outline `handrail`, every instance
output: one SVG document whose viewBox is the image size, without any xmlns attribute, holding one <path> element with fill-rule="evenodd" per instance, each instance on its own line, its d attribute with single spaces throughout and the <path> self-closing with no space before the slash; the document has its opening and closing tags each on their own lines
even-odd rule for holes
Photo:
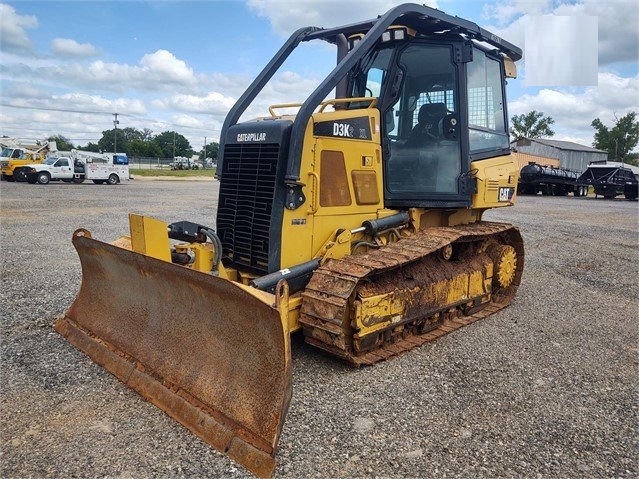
<svg viewBox="0 0 639 479">
<path fill-rule="evenodd" d="M 302 103 L 297 102 L 299 103 L 290 103 L 274 104 L 268 107 L 269 112 L 273 118 L 274 117 L 280 116 L 275 113 L 274 109 L 279 108 L 287 108 L 298 107 L 298 108 L 302 106 Z"/>
<path fill-rule="evenodd" d="M 377 103 L 377 97 L 355 97 L 351 98 L 337 98 L 324 101 L 320 105 L 319 113 L 323 112 L 326 107 L 330 105 L 355 102 L 364 102 L 368 100 L 369 104 L 366 108 L 373 108 Z"/>
</svg>

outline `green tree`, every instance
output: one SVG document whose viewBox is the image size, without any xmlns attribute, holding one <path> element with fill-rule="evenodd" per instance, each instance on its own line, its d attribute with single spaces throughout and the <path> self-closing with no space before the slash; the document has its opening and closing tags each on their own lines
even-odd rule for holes
<svg viewBox="0 0 639 479">
<path fill-rule="evenodd" d="M 149 142 L 152 141 L 153 137 L 153 132 L 151 129 L 145 128 L 144 129 L 140 131 L 141 140 Z"/>
<path fill-rule="evenodd" d="M 162 152 L 162 157 L 168 158 L 172 158 L 175 156 L 183 156 L 188 157 L 192 156 L 194 152 L 188 140 L 182 135 L 174 131 L 166 131 L 157 135 L 153 138 L 153 142 L 158 145 Z"/>
<path fill-rule="evenodd" d="M 84 147 L 78 147 L 79 151 L 80 150 L 99 153 L 101 151 L 99 145 L 96 143 L 90 142 Z"/>
<path fill-rule="evenodd" d="M 516 141 L 525 138 L 531 139 L 536 138 L 550 137 L 554 135 L 554 131 L 549 126 L 555 123 L 551 116 L 544 117 L 544 113 L 534 110 L 526 114 L 514 115 L 511 119 L 511 128 L 510 132 Z"/>
<path fill-rule="evenodd" d="M 128 142 L 128 154 L 133 157 L 159 157 L 163 156 L 161 148 L 152 140 L 145 141 L 139 139 L 135 139 Z"/>
<path fill-rule="evenodd" d="M 141 140 L 132 140 L 128 142 L 128 148 L 127 155 L 134 157 L 147 157 L 148 143 Z"/>
<path fill-rule="evenodd" d="M 55 135 L 48 138 L 47 139 L 48 142 L 56 142 L 57 149 L 61 151 L 70 151 L 75 148 L 75 147 L 70 140 L 62 135 Z"/>
<path fill-rule="evenodd" d="M 613 128 L 609 128 L 603 124 L 599 118 L 594 119 L 590 125 L 596 130 L 594 138 L 593 146 L 598 149 L 603 150 L 608 152 L 608 158 L 612 160 L 625 162 L 634 165 L 638 165 L 639 153 L 630 153 L 639 144 L 639 121 L 637 121 L 637 113 L 633 111 L 620 118 L 615 117 Z"/>
<path fill-rule="evenodd" d="M 116 147 L 118 152 L 123 152 L 130 156 L 138 156 L 137 153 L 140 150 L 138 142 L 148 142 L 148 138 L 150 135 L 150 129 L 138 130 L 131 127 L 106 130 L 102 132 L 102 137 L 98 142 L 99 149 L 104 152 L 113 152 Z M 136 145 L 135 147 L 136 151 L 135 154 L 131 151 L 132 145 Z"/>
<path fill-rule="evenodd" d="M 202 159 L 207 158 L 215 159 L 218 157 L 219 149 L 219 143 L 215 142 L 211 142 L 206 144 L 204 148 L 197 153 Z"/>
<path fill-rule="evenodd" d="M 116 145 L 115 139 L 116 139 L 116 129 L 111 129 L 109 130 L 105 130 L 102 132 L 102 136 L 98 142 L 98 146 L 101 152 L 114 152 Z M 120 152 L 126 152 L 124 143 L 123 139 L 119 133 L 118 133 L 117 137 L 119 141 L 117 141 L 117 150 Z"/>
</svg>

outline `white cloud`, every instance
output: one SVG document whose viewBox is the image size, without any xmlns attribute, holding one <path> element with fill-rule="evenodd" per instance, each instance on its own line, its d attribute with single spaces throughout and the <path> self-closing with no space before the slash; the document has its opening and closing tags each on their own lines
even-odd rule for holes
<svg viewBox="0 0 639 479">
<path fill-rule="evenodd" d="M 508 104 L 510 116 L 527 113 L 533 110 L 541 111 L 555 119 L 553 126 L 555 133 L 554 139 L 580 138 L 583 145 L 592 145 L 595 130 L 590 125 L 595 118 L 599 118 L 604 124 L 613 125 L 615 116 L 619 118 L 630 112 L 637 109 L 637 98 L 639 98 L 639 75 L 629 78 L 623 78 L 611 73 L 598 73 L 598 86 L 581 89 L 543 89 L 534 95 L 526 94 Z"/>
<path fill-rule="evenodd" d="M 268 18 L 274 31 L 283 36 L 287 36 L 291 34 L 298 28 L 307 26 L 332 27 L 371 19 L 383 14 L 391 8 L 406 2 L 402 0 L 337 1 L 333 0 L 248 0 L 247 3 L 250 9 L 260 16 Z M 437 0 L 419 1 L 433 8 L 437 8 Z"/>
<path fill-rule="evenodd" d="M 129 88 L 138 88 L 144 90 L 161 90 L 169 86 L 180 85 L 186 86 L 196 84 L 196 79 L 193 71 L 184 61 L 177 58 L 170 52 L 166 50 L 158 50 L 153 53 L 144 55 L 138 65 L 133 65 L 114 63 L 109 63 L 98 60 L 93 62 L 86 68 L 79 65 L 73 65 L 73 77 L 80 83 L 90 83 L 95 86 L 96 82 L 100 83 L 102 88 L 121 88 L 128 85 Z"/>
<path fill-rule="evenodd" d="M 182 115 L 174 115 L 171 120 L 174 125 L 180 127 L 201 129 L 205 128 L 205 123 L 200 119 L 198 119 L 192 116 L 188 115 L 180 114 Z"/>
<path fill-rule="evenodd" d="M 110 99 L 102 97 L 98 95 L 90 95 L 82 93 L 68 93 L 58 96 L 53 96 L 51 101 L 63 105 L 71 105 L 75 110 L 84 111 L 103 111 L 107 113 L 126 111 L 129 114 L 138 115 L 148 113 L 143 101 L 133 98 L 120 98 Z"/>
<path fill-rule="evenodd" d="M 557 15 L 588 15 L 597 16 L 599 25 L 599 65 L 606 65 L 616 62 L 636 62 L 639 58 L 639 7 L 636 0 L 615 0 L 611 1 L 591 0 L 585 0 L 581 3 L 560 5 L 553 13 Z"/>
<path fill-rule="evenodd" d="M 494 1 L 490 3 L 486 3 L 483 8 L 483 18 L 489 20 L 496 20 L 499 26 L 504 26 L 515 20 L 522 15 L 540 15 L 548 12 L 552 10 L 552 0 L 511 0 L 510 2 L 506 1 Z"/>
<path fill-rule="evenodd" d="M 30 82 L 9 83 L 6 88 L 3 89 L 2 95 L 7 98 L 42 98 L 49 95 L 48 91 L 35 85 Z"/>
<path fill-rule="evenodd" d="M 203 76 L 196 77 L 192 68 L 187 65 L 185 61 L 178 59 L 171 53 L 165 50 L 159 50 L 153 53 L 144 55 L 137 65 L 133 65 L 96 60 L 87 65 L 80 63 L 26 62 L 18 61 L 10 66 L 10 75 L 8 65 L 2 65 L 3 76 L 12 81 L 30 81 L 47 82 L 64 85 L 68 89 L 87 89 L 91 91 L 112 91 L 121 93 L 129 90 L 150 91 L 158 91 L 182 88 L 189 91 L 197 87 L 198 83 L 207 79 Z"/>
<path fill-rule="evenodd" d="M 0 36 L 3 50 L 8 52 L 17 53 L 25 53 L 30 51 L 32 47 L 31 42 L 27 33 L 26 29 L 38 27 L 38 21 L 36 17 L 29 15 L 19 15 L 12 6 L 5 4 L 0 4 Z"/>
<path fill-rule="evenodd" d="M 187 94 L 177 94 L 169 98 L 159 99 L 153 101 L 153 105 L 160 108 L 176 110 L 195 113 L 202 113 L 216 115 L 225 115 L 235 102 L 235 98 L 224 95 L 218 92 L 211 92 L 203 96 L 199 96 Z"/>
<path fill-rule="evenodd" d="M 7 117 L 2 119 L 2 124 L 10 124 L 13 130 L 9 135 L 40 139 L 52 135 L 61 134 L 75 140 L 85 140 L 74 143 L 81 144 L 99 139 L 102 131 L 112 128 L 112 113 L 125 111 L 130 115 L 144 115 L 148 113 L 143 101 L 133 98 L 117 98 L 111 99 L 96 95 L 91 95 L 83 93 L 68 93 L 60 95 L 55 95 L 37 90 L 26 90 L 26 95 L 11 97 L 10 103 L 13 107 L 2 107 Z M 19 93 L 19 88 L 11 91 Z M 43 93 L 40 97 L 37 93 Z"/>
<path fill-rule="evenodd" d="M 148 113 L 143 101 L 135 98 L 108 98 L 98 95 L 91 95 L 84 93 L 66 93 L 61 95 L 53 95 L 49 94 L 45 96 L 35 97 L 23 96 L 19 98 L 13 98 L 5 108 L 11 108 L 29 110 L 38 110 L 48 112 L 56 117 L 58 122 L 61 122 L 63 118 L 66 120 L 69 114 L 97 114 L 111 115 L 114 112 L 125 112 L 131 115 L 142 115 Z"/>
<path fill-rule="evenodd" d="M 182 60 L 177 59 L 172 53 L 166 50 L 158 50 L 151 54 L 144 55 L 140 63 L 144 72 L 149 73 L 165 81 L 169 81 L 173 83 L 184 84 L 190 84 L 195 82 L 193 70 Z"/>
<path fill-rule="evenodd" d="M 532 1 L 528 0 L 512 0 L 508 2 L 494 2 L 484 7 L 485 16 L 497 22 L 496 26 L 485 26 L 488 30 L 521 47 L 524 45 L 524 31 L 530 16 L 549 14 L 560 16 L 587 16 L 598 17 L 598 58 L 600 68 L 616 62 L 637 62 L 639 49 L 639 11 L 636 0 L 615 0 L 611 1 L 593 0 L 585 0 L 557 5 L 557 3 L 549 0 Z M 572 45 L 559 44 L 554 47 L 559 49 L 565 57 L 569 58 L 576 47 Z M 531 38 L 531 42 L 539 39 Z"/>
<path fill-rule="evenodd" d="M 217 73 L 212 83 L 222 87 L 219 91 L 211 91 L 203 95 L 183 94 L 177 94 L 167 97 L 151 101 L 153 107 L 168 111 L 177 111 L 192 114 L 201 114 L 206 115 L 221 125 L 231 107 L 235 104 L 237 97 L 229 92 L 234 91 L 239 95 L 249 83 L 249 79 L 236 76 L 227 76 Z M 303 102 L 319 83 L 319 79 L 313 78 L 306 78 L 292 71 L 284 71 L 274 77 L 265 87 L 252 103 L 242 117 L 242 121 L 247 119 L 269 115 L 268 107 L 275 104 Z M 277 113 L 296 111 L 292 110 L 278 108 Z"/>
<path fill-rule="evenodd" d="M 57 38 L 52 41 L 52 49 L 55 54 L 62 57 L 70 57 L 85 58 L 94 56 L 98 54 L 98 49 L 89 43 L 85 43 L 81 44 L 72 39 Z"/>
</svg>

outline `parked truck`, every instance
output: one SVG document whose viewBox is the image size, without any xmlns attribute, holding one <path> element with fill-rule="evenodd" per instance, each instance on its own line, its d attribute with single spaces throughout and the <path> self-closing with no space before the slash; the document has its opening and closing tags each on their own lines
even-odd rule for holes
<svg viewBox="0 0 639 479">
<path fill-rule="evenodd" d="M 609 161 L 598 161 L 590 163 L 587 169 L 579 178 L 579 180 L 593 187 L 596 196 L 602 196 L 607 199 L 611 199 L 621 195 L 630 200 L 636 200 L 639 195 L 639 168 L 619 162 Z"/>
<path fill-rule="evenodd" d="M 37 143 L 34 145 L 23 143 L 16 139 L 3 139 L 0 143 L 2 146 L 2 150 L 0 154 L 0 160 L 1 176 L 2 180 L 11 181 L 26 181 L 26 165 L 43 163 L 48 155 L 57 151 L 56 142 L 47 142 Z"/>
<path fill-rule="evenodd" d="M 171 170 L 195 170 L 199 169 L 199 164 L 194 161 L 188 158 L 184 157 L 175 157 L 173 162 L 171 164 Z"/>
<path fill-rule="evenodd" d="M 125 153 L 118 153 L 111 155 L 72 150 L 71 155 L 58 157 L 51 157 L 43 163 L 28 165 L 26 174 L 28 183 L 47 184 L 51 181 L 61 181 L 79 183 L 89 180 L 96 184 L 102 184 L 107 183 L 112 185 L 120 183 L 122 179 L 130 179 L 128 159 Z"/>
<path fill-rule="evenodd" d="M 544 195 L 561 196 L 565 196 L 572 192 L 575 197 L 587 196 L 589 185 L 580 177 L 580 173 L 569 169 L 558 167 L 540 165 L 535 162 L 531 162 L 521 169 L 518 185 L 518 193 L 535 195 L 541 192 Z"/>
</svg>

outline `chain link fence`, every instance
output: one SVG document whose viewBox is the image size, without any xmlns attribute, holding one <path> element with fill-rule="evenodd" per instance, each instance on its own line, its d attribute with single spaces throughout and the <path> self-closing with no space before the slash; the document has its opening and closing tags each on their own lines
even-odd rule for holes
<svg viewBox="0 0 639 479">
<path fill-rule="evenodd" d="M 174 160 L 173 158 L 164 158 L 142 157 L 129 157 L 129 167 L 133 169 L 160 169 L 171 170 Z M 209 169 L 213 168 L 213 165 L 207 165 L 200 162 L 195 163 L 199 169 Z"/>
</svg>

